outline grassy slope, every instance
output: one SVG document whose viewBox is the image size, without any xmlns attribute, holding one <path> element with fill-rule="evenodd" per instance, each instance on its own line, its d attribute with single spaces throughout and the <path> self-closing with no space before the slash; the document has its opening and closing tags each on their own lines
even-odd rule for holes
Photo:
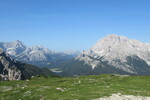
<svg viewBox="0 0 150 100">
<path fill-rule="evenodd" d="M 62 77 L 64 78 L 58 77 L 35 77 L 33 78 L 29 81 L 10 81 L 0 82 L 0 100 L 76 100 L 90 100 L 95 98 L 99 98 L 105 96 L 111 95 L 113 93 L 119 93 L 129 95 L 150 96 L 150 76 L 130 76 L 126 77 L 109 75 L 99 75 L 95 76 L 91 76 L 74 77 Z"/>
</svg>

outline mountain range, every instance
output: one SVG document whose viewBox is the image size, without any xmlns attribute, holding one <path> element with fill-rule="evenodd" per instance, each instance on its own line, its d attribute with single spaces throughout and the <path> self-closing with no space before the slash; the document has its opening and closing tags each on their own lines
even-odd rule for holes
<svg viewBox="0 0 150 100">
<path fill-rule="evenodd" d="M 40 75 L 45 75 L 47 76 L 56 75 L 48 69 L 46 68 L 39 68 L 35 66 L 19 62 L 15 60 L 10 57 L 1 49 L 0 50 L 0 81 L 5 81 L 20 80 L 24 80 L 29 79 L 33 76 Z"/>
<path fill-rule="evenodd" d="M 109 74 L 113 74 L 134 75 L 150 75 L 150 43 L 142 43 L 141 41 L 130 39 L 124 36 L 120 36 L 112 34 L 113 35 L 108 35 L 105 37 L 101 39 L 90 49 L 86 51 L 80 52 L 82 53 L 71 51 L 61 53 L 59 52 L 55 52 L 43 47 L 39 46 L 29 47 L 25 46 L 22 42 L 18 41 L 10 42 L 0 42 L 0 48 L 2 48 L 6 53 L 9 56 L 17 61 L 30 64 L 35 65 L 42 67 L 47 67 L 55 69 L 58 75 L 65 76 L 73 76 L 88 75 Z M 16 72 L 20 73 L 20 71 L 16 70 Z M 16 67 L 19 68 L 23 68 L 21 67 Z M 18 78 L 21 76 L 17 76 Z"/>
<path fill-rule="evenodd" d="M 143 43 L 137 40 L 130 39 L 124 36 L 119 36 L 112 34 L 113 35 L 108 35 L 102 39 L 101 39 L 90 49 L 86 51 L 81 52 L 75 59 L 71 60 L 66 63 L 64 63 L 60 66 L 56 68 L 58 68 L 63 71 L 62 75 L 66 75 L 75 76 L 82 75 L 109 74 L 119 74 L 138 75 L 150 75 L 150 44 L 148 43 Z"/>
<path fill-rule="evenodd" d="M 10 42 L 0 42 L 0 48 L 1 48 L 14 59 L 18 61 L 34 65 L 41 67 L 50 67 L 56 65 L 54 64 L 58 65 L 56 64 L 63 62 L 67 60 L 69 60 L 77 56 L 79 52 L 73 51 L 69 52 L 71 51 L 63 52 L 57 52 L 50 50 L 47 48 L 41 47 L 43 46 L 38 46 L 28 47 L 21 42 L 22 41 L 16 40 L 18 41 Z"/>
</svg>

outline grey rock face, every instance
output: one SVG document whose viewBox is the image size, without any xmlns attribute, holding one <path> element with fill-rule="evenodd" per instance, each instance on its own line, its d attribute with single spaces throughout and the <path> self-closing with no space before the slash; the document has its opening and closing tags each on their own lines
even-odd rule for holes
<svg viewBox="0 0 150 100">
<path fill-rule="evenodd" d="M 21 78 L 21 71 L 18 69 L 17 68 L 15 64 L 16 63 L 13 59 L 9 57 L 4 53 L 2 49 L 0 49 L 0 74 L 1 80 L 11 80 L 9 81 L 14 80 L 20 80 Z"/>
<path fill-rule="evenodd" d="M 103 62 L 101 61 L 106 62 L 111 66 L 112 66 L 117 69 L 122 70 L 129 73 L 140 75 L 138 74 L 146 75 L 150 75 L 148 74 L 150 71 L 150 43 L 143 43 L 137 40 L 133 40 L 123 36 L 111 35 L 109 35 L 104 38 L 98 41 L 90 50 L 82 52 L 76 59 L 80 61 L 84 61 L 86 65 L 87 64 L 92 67 L 93 70 L 99 66 L 103 65 L 100 63 Z"/>
</svg>

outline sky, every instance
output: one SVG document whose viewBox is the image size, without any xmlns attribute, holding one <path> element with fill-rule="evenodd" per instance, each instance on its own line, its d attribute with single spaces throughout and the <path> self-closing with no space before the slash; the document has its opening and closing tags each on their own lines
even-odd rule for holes
<svg viewBox="0 0 150 100">
<path fill-rule="evenodd" d="M 109 34 L 116 34 L 122 36 L 126 36 L 132 39 L 136 39 L 146 43 L 150 43 L 150 0 L 0 0 L 0 42 L 9 42 L 17 40 L 21 41 L 28 46 L 41 45 L 55 51 L 78 50 L 86 50 L 90 48 L 100 39 L 104 37 Z"/>
</svg>

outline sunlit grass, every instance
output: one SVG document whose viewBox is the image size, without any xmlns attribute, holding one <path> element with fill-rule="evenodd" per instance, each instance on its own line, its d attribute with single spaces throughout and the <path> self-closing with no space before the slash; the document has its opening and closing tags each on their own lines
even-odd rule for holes
<svg viewBox="0 0 150 100">
<path fill-rule="evenodd" d="M 89 100 L 102 97 L 104 96 L 108 96 L 114 93 L 119 93 L 129 95 L 148 96 L 150 96 L 150 76 L 126 76 L 126 77 L 118 75 L 95 75 L 93 76 L 71 77 L 35 77 L 33 78 L 29 81 L 10 81 L 0 82 L 0 100 Z"/>
</svg>

